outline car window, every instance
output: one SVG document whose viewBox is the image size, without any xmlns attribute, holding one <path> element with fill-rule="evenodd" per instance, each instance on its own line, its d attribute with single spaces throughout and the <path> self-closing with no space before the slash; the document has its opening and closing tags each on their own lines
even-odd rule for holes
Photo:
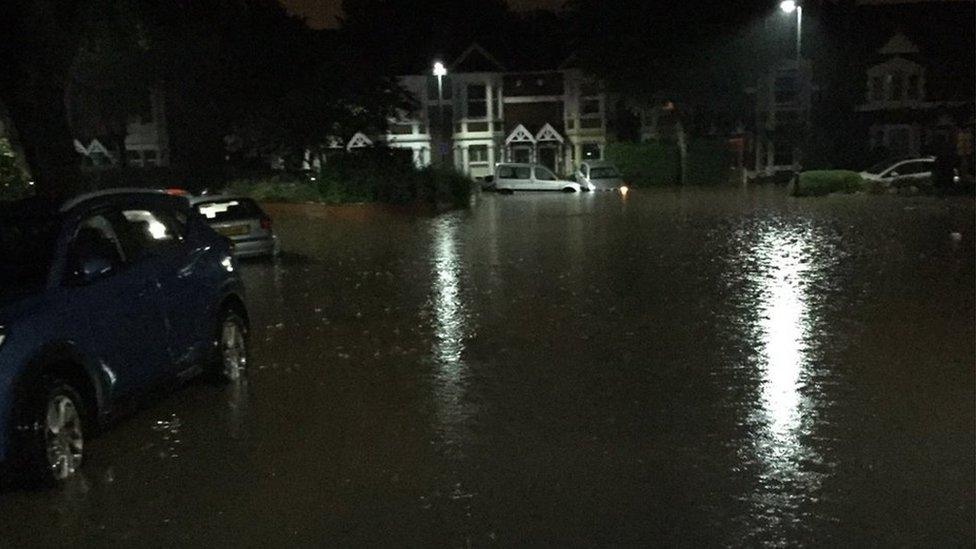
<svg viewBox="0 0 976 549">
<path fill-rule="evenodd" d="M 225 221 L 239 221 L 237 220 L 260 218 L 263 214 L 263 212 L 254 200 L 243 198 L 237 198 L 228 200 L 218 200 L 196 204 L 195 208 L 208 222 L 215 223 L 219 223 Z"/>
<path fill-rule="evenodd" d="M 909 162 L 896 166 L 893 171 L 898 173 L 900 175 L 913 175 L 931 172 L 932 168 L 932 162 L 915 161 L 917 162 Z"/>
<path fill-rule="evenodd" d="M 600 166 L 598 167 L 594 167 L 591 171 L 591 177 L 594 179 L 605 179 L 618 178 L 619 174 L 614 166 Z"/>
<path fill-rule="evenodd" d="M 514 171 L 514 179 L 520 179 L 525 180 L 530 179 L 530 167 L 516 167 Z"/>
<path fill-rule="evenodd" d="M 109 261 L 113 266 L 120 266 L 126 259 L 115 226 L 107 215 L 100 214 L 88 217 L 80 223 L 68 246 L 68 268 L 70 273 L 78 273 L 85 262 L 92 259 L 101 259 Z"/>
<path fill-rule="evenodd" d="M 535 176 L 537 180 L 544 181 L 554 181 L 557 179 L 554 173 L 548 169 L 540 166 L 535 168 Z"/>
<path fill-rule="evenodd" d="M 165 210 L 130 209 L 121 211 L 119 236 L 125 252 L 131 260 L 137 260 L 145 255 L 158 252 L 178 244 L 185 235 L 185 216 L 182 220 L 173 212 Z"/>
<path fill-rule="evenodd" d="M 498 179 L 514 179 L 514 168 L 510 166 L 501 166 L 498 171 Z"/>
</svg>

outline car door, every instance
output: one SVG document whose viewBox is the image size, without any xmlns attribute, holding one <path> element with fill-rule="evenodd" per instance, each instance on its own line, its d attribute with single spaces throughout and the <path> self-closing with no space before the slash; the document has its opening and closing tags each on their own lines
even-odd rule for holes
<svg viewBox="0 0 976 549">
<path fill-rule="evenodd" d="M 192 250 L 186 241 L 188 210 L 157 203 L 132 204 L 121 211 L 124 226 L 123 247 L 154 273 L 160 288 L 159 304 L 166 324 L 167 344 L 175 371 L 179 371 L 198 360 L 207 342 L 204 332 L 211 327 L 209 309 L 211 301 L 207 287 L 200 279 L 204 276 L 198 272 L 206 267 L 200 260 L 204 250 Z"/>
<path fill-rule="evenodd" d="M 165 322 L 159 303 L 159 285 L 153 271 L 145 265 L 126 256 L 118 236 L 121 218 L 117 210 L 108 210 L 83 217 L 75 228 L 67 246 L 67 259 L 63 282 L 67 306 L 64 312 L 68 323 L 85 325 L 86 340 L 78 343 L 102 368 L 111 383 L 113 396 L 118 397 L 140 392 L 155 384 L 166 372 L 169 360 Z M 97 276 L 84 276 L 83 269 L 94 259 L 104 260 L 107 267 Z"/>
<path fill-rule="evenodd" d="M 915 185 L 925 181 L 931 177 L 932 162 L 917 160 L 912 160 L 899 163 L 892 167 L 886 174 L 887 179 L 895 186 L 902 186 Z"/>
<path fill-rule="evenodd" d="M 540 166 L 534 166 L 533 188 L 537 190 L 561 190 L 561 183 L 554 173 L 546 167 Z"/>
</svg>

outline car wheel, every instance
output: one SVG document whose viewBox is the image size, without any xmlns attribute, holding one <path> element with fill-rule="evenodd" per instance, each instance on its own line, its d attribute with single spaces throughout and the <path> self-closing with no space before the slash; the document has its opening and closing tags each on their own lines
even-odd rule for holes
<svg viewBox="0 0 976 549">
<path fill-rule="evenodd" d="M 246 324 L 239 314 L 232 309 L 226 309 L 220 317 L 217 328 L 215 351 L 212 368 L 212 372 L 219 381 L 232 382 L 240 380 L 246 373 L 248 358 L 248 333 Z"/>
<path fill-rule="evenodd" d="M 567 193 L 574 193 L 577 191 L 573 188 L 571 187 L 567 187 L 563 189 L 562 188 L 562 192 Z"/>
<path fill-rule="evenodd" d="M 68 480 L 78 472 L 85 458 L 86 426 L 86 403 L 76 388 L 64 380 L 43 376 L 36 384 L 20 429 L 26 438 L 24 450 L 25 466 L 30 481 L 41 486 L 53 486 Z"/>
</svg>

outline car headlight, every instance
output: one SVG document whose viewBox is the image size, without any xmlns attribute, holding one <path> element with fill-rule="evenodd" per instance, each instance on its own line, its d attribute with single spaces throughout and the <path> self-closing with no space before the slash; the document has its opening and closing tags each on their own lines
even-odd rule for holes
<svg viewBox="0 0 976 549">
<path fill-rule="evenodd" d="M 0 346 L 1 348 L 5 339 L 5 327 L 1 326 L 0 327 Z"/>
</svg>

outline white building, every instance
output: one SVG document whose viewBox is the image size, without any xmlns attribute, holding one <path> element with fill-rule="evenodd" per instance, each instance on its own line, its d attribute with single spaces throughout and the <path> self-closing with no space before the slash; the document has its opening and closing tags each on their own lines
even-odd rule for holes
<svg viewBox="0 0 976 549">
<path fill-rule="evenodd" d="M 437 78 L 429 74 L 403 75 L 399 81 L 418 101 L 418 109 L 391 121 L 387 135 L 380 137 L 388 146 L 411 149 L 418 167 L 433 163 L 440 157 L 471 177 L 481 177 L 490 174 L 494 164 L 501 161 L 538 162 L 562 173 L 570 173 L 581 159 L 602 159 L 608 139 L 607 121 L 610 114 L 611 104 L 601 82 L 589 78 L 579 69 L 564 67 L 550 70 L 524 71 L 511 70 L 477 44 L 473 44 L 449 65 L 439 93 Z"/>
<path fill-rule="evenodd" d="M 169 165 L 169 141 L 167 129 L 164 93 L 160 90 L 152 90 L 149 95 L 141 112 L 130 114 L 126 129 L 125 146 L 126 164 L 131 167 L 160 167 Z M 83 158 L 83 164 L 90 167 L 106 167 L 119 165 L 119 151 L 115 150 L 111 143 L 103 143 L 98 137 L 84 143 L 77 139 L 74 143 L 75 149 Z"/>
</svg>

